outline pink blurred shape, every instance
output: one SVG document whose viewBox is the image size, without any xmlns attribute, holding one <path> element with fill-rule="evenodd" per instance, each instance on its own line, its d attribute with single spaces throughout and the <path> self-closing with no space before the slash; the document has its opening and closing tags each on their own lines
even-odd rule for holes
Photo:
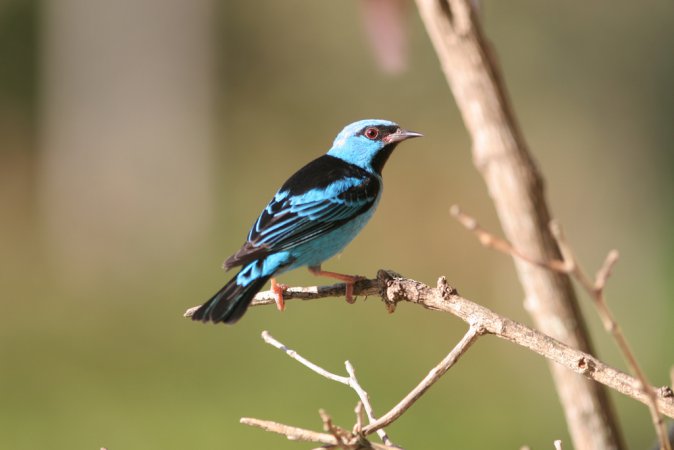
<svg viewBox="0 0 674 450">
<path fill-rule="evenodd" d="M 410 0 L 361 0 L 361 14 L 368 40 L 373 50 L 377 65 L 385 72 L 391 74 L 399 74 L 407 68 L 408 56 L 408 20 Z"/>
</svg>

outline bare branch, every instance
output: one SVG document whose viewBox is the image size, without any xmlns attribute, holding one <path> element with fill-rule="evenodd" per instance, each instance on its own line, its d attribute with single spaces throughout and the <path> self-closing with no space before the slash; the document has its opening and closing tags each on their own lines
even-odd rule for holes
<svg viewBox="0 0 674 450">
<path fill-rule="evenodd" d="M 288 440 L 312 442 L 324 444 L 323 448 L 339 448 L 351 450 L 369 449 L 380 450 L 400 450 L 399 448 L 380 444 L 362 440 L 359 436 L 350 434 L 344 436 L 344 442 L 339 442 L 336 436 L 332 434 L 323 433 L 283 424 L 277 422 L 244 417 L 240 419 L 240 423 L 246 425 L 251 426 L 286 436 Z M 323 411 L 322 419 L 330 419 Z"/>
<path fill-rule="evenodd" d="M 257 427 L 269 432 L 272 432 L 284 435 L 290 440 L 305 441 L 322 443 L 330 445 L 337 445 L 337 439 L 331 434 L 317 432 L 296 427 L 286 425 L 271 421 L 245 417 L 240 419 L 240 423 L 250 426 Z"/>
<path fill-rule="evenodd" d="M 607 332 L 611 333 L 632 372 L 637 376 L 637 388 L 641 390 L 644 395 L 649 411 L 662 450 L 671 450 L 671 446 L 665 425 L 658 409 L 657 397 L 655 391 L 650 385 L 645 373 L 638 362 L 620 327 L 614 317 L 604 297 L 604 287 L 614 265 L 618 258 L 618 252 L 613 250 L 608 254 L 594 281 L 582 270 L 571 247 L 566 240 L 560 225 L 553 221 L 550 226 L 562 253 L 566 266 L 572 268 L 572 274 L 575 278 L 585 289 L 593 300 L 597 311 Z"/>
<path fill-rule="evenodd" d="M 332 380 L 350 387 L 355 391 L 364 407 L 370 422 L 374 422 L 376 419 L 368 394 L 359 383 L 355 375 L 355 370 L 349 361 L 344 362 L 349 377 L 340 376 L 326 370 L 303 357 L 294 350 L 290 349 L 280 342 L 271 336 L 267 330 L 262 332 L 262 337 L 265 342 L 282 351 L 287 355 L 318 374 L 328 379 Z M 393 445 L 382 426 L 377 428 L 377 433 L 384 443 L 389 446 Z"/>
<path fill-rule="evenodd" d="M 324 409 L 319 409 L 319 415 L 323 423 L 323 429 L 334 437 L 340 447 L 349 447 L 354 439 L 354 435 L 352 433 L 333 424 L 332 419 Z"/>
<path fill-rule="evenodd" d="M 484 329 L 479 325 L 475 326 L 471 325 L 469 329 L 461 340 L 440 363 L 435 366 L 419 384 L 385 415 L 378 420 L 374 415 L 368 394 L 358 383 L 352 364 L 347 360 L 345 364 L 349 377 L 343 377 L 332 373 L 309 361 L 271 336 L 266 330 L 261 333 L 264 341 L 287 354 L 288 356 L 322 376 L 329 379 L 349 386 L 356 391 L 360 399 L 356 407 L 356 423 L 353 433 L 334 425 L 329 415 L 323 410 L 319 411 L 325 430 L 334 438 L 335 444 L 329 443 L 340 447 L 350 447 L 354 441 L 354 436 L 366 436 L 376 431 L 386 446 L 393 445 L 383 429 L 401 416 L 436 382 L 448 371 L 478 338 L 484 333 Z M 273 423 L 273 429 L 264 429 L 288 435 L 285 431 L 297 431 L 292 427 Z M 366 426 L 362 425 L 361 413 L 364 407 L 370 423 Z M 263 422 L 268 426 L 269 422 Z"/>
<path fill-rule="evenodd" d="M 458 205 L 452 205 L 450 209 L 450 214 L 455 218 L 468 230 L 474 233 L 483 246 L 520 259 L 540 267 L 562 272 L 567 272 L 569 269 L 564 266 L 564 262 L 560 260 L 554 260 L 546 261 L 533 258 L 521 252 L 514 247 L 506 240 L 500 238 L 490 233 L 480 226 L 476 219 L 462 211 Z"/>
<path fill-rule="evenodd" d="M 265 342 L 282 351 L 287 355 L 313 371 L 324 377 L 342 384 L 349 385 L 349 378 L 337 375 L 328 371 L 317 365 L 309 361 L 300 355 L 294 350 L 290 349 L 270 335 L 268 331 L 265 330 L 260 334 Z"/>
<path fill-rule="evenodd" d="M 602 266 L 596 275 L 595 280 L 595 290 L 603 290 L 605 287 L 608 278 L 611 274 L 614 266 L 617 262 L 619 258 L 619 252 L 614 249 L 609 252 Z"/>
<path fill-rule="evenodd" d="M 575 349 L 520 323 L 499 315 L 492 311 L 459 295 L 457 291 L 448 285 L 445 277 L 440 277 L 437 288 L 432 288 L 425 284 L 414 280 L 405 278 L 392 271 L 380 270 L 376 279 L 367 280 L 373 285 L 377 285 L 387 306 L 393 308 L 400 302 L 405 302 L 417 304 L 427 309 L 449 313 L 463 320 L 474 327 L 479 327 L 487 334 L 491 334 L 528 349 L 563 367 L 604 385 L 645 404 L 647 399 L 637 379 L 606 364 L 589 354 Z M 674 418 L 674 395 L 671 389 L 663 388 L 659 389 L 649 386 L 650 390 L 656 392 L 659 411 L 669 417 Z M 321 288 L 314 287 L 318 292 Z"/>
<path fill-rule="evenodd" d="M 671 450 L 666 428 L 659 413 L 656 393 L 649 387 L 649 383 L 644 372 L 639 365 L 622 331 L 609 308 L 604 296 L 604 288 L 613 268 L 619 257 L 617 250 L 610 251 L 601 267 L 593 280 L 583 271 L 558 222 L 550 221 L 550 229 L 558 244 L 563 260 L 540 261 L 530 257 L 517 249 L 507 241 L 497 237 L 480 226 L 474 218 L 460 210 L 458 206 L 454 205 L 449 212 L 466 228 L 475 234 L 482 245 L 532 264 L 555 271 L 572 275 L 583 287 L 592 298 L 605 329 L 612 335 L 630 368 L 637 378 L 637 383 L 635 387 L 642 390 L 660 443 L 664 450 Z"/>
<path fill-rule="evenodd" d="M 356 417 L 356 422 L 353 429 L 354 434 L 362 434 L 362 430 L 364 422 L 364 411 L 363 402 L 359 400 L 356 405 L 354 410 Z"/>
<path fill-rule="evenodd" d="M 349 385 L 356 392 L 360 399 L 360 403 L 364 409 L 367 415 L 369 423 L 371 424 L 377 420 L 368 394 L 361 386 L 358 381 L 355 374 L 355 370 L 351 363 L 347 360 L 345 363 L 346 370 L 349 375 Z M 383 443 L 390 446 L 393 444 L 384 430 L 383 431 L 383 426 L 376 430 Z M 360 427 L 361 432 L 365 427 Z"/>
<path fill-rule="evenodd" d="M 387 413 L 379 419 L 363 428 L 363 433 L 366 435 L 383 427 L 387 426 L 396 420 L 410 407 L 437 381 L 448 371 L 478 338 L 485 331 L 480 327 L 471 325 L 469 329 L 461 340 L 440 363 L 433 368 L 423 380 L 394 407 Z"/>
<path fill-rule="evenodd" d="M 298 287 L 290 287 L 283 291 L 284 300 L 298 299 L 303 300 L 310 300 L 334 297 L 344 296 L 346 291 L 346 283 L 337 283 L 332 285 L 324 286 Z M 356 281 L 353 286 L 353 296 L 361 295 L 365 296 L 374 295 L 378 295 L 380 290 L 379 283 L 375 280 L 369 280 L 365 279 Z M 275 294 L 271 291 L 265 291 L 257 293 L 250 306 L 262 306 L 275 304 Z M 198 305 L 187 309 L 183 315 L 185 317 L 191 317 L 200 306 Z"/>
</svg>

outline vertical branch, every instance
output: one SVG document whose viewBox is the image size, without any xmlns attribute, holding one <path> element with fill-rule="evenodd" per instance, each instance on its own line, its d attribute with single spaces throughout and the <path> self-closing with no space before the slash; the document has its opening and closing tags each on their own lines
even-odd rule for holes
<svg viewBox="0 0 674 450">
<path fill-rule="evenodd" d="M 473 8 L 468 0 L 417 0 L 418 8 L 471 137 L 474 162 L 484 178 L 506 235 L 515 248 L 539 261 L 559 260 L 559 251 L 548 228 L 550 214 L 545 200 L 542 177 L 527 147 L 514 115 L 496 60 L 486 40 Z M 571 346 L 592 354 L 592 348 L 586 326 L 580 314 L 575 293 L 568 275 L 551 272 L 543 268 L 515 259 L 518 275 L 526 295 L 526 306 L 540 331 Z M 603 387 L 552 363 L 550 368 L 565 414 L 575 449 L 618 449 L 624 447 L 612 406 Z"/>
</svg>

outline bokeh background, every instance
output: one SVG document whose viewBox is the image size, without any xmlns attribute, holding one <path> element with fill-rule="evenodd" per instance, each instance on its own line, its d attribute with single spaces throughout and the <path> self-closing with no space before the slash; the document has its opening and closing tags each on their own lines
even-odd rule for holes
<svg viewBox="0 0 674 450">
<path fill-rule="evenodd" d="M 468 138 L 413 3 L 409 7 L 407 69 L 395 75 L 381 70 L 366 38 L 372 15 L 359 2 L 170 0 L 60 1 L 1 0 L 0 17 L 0 447 L 6 449 L 158 449 L 309 448 L 237 423 L 240 416 L 254 416 L 319 430 L 318 408 L 325 408 L 340 425 L 352 426 L 355 397 L 347 388 L 318 377 L 260 341 L 263 328 L 327 369 L 340 372 L 349 358 L 381 414 L 398 401 L 458 341 L 466 326 L 455 318 L 404 305 L 389 316 L 375 297 L 349 305 L 339 299 L 302 304 L 291 302 L 283 315 L 272 308 L 253 309 L 236 327 L 204 326 L 182 318 L 182 311 L 205 300 L 227 280 L 219 264 L 241 244 L 252 221 L 279 185 L 297 168 L 326 150 L 342 126 L 358 118 L 387 117 L 427 136 L 400 147 L 385 169 L 386 193 L 372 222 L 343 255 L 324 265 L 331 270 L 370 275 L 383 266 L 431 284 L 443 273 L 464 295 L 507 316 L 529 324 L 512 264 L 506 257 L 484 249 L 448 216 L 449 205 L 456 202 L 495 232 L 500 230 L 482 180 L 471 164 Z M 674 242 L 671 225 L 674 221 L 674 3 L 659 0 L 580 2 L 482 1 L 486 29 L 499 54 L 514 104 L 528 141 L 544 172 L 552 208 L 587 269 L 594 272 L 610 248 L 619 248 L 622 257 L 607 290 L 608 299 L 654 385 L 668 384 L 674 357 Z M 394 441 L 410 448 L 551 448 L 554 438 L 570 442 L 544 359 L 495 338 L 485 338 L 388 432 Z M 647 448 L 654 437 L 645 406 L 614 394 L 629 448 Z M 625 367 L 584 296 L 582 300 L 599 355 L 614 366 Z M 314 284 L 318 281 L 302 270 L 281 279 L 289 284 Z"/>
</svg>

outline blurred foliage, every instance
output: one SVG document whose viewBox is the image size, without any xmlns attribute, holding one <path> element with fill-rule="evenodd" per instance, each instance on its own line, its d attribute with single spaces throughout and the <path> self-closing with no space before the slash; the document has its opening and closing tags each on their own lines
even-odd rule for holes
<svg viewBox="0 0 674 450">
<path fill-rule="evenodd" d="M 389 118 L 427 135 L 395 152 L 386 169 L 386 193 L 372 222 L 342 256 L 325 264 L 331 270 L 370 275 L 383 266 L 432 284 L 443 273 L 464 295 L 519 321 L 528 322 L 511 261 L 485 249 L 448 217 L 449 204 L 458 203 L 495 233 L 500 230 L 487 194 L 471 162 L 468 139 L 420 20 L 411 15 L 410 70 L 397 77 L 380 74 L 365 42 L 357 3 L 302 1 L 219 2 L 215 20 L 218 73 L 216 161 L 213 168 L 218 201 L 215 224 L 197 248 L 126 278 L 75 287 L 59 277 L 58 263 L 48 262 L 38 209 L 39 155 L 29 151 L 39 131 L 38 114 L 26 128 L 15 125 L 40 102 L 36 80 L 40 80 L 40 3 L 22 0 L 0 2 L 0 150 L 0 176 L 0 282 L 2 287 L 0 329 L 0 447 L 9 449 L 138 448 L 262 448 L 293 449 L 310 447 L 238 425 L 239 416 L 254 416 L 319 430 L 318 408 L 325 408 L 342 426 L 352 424 L 355 398 L 345 387 L 324 381 L 261 342 L 262 328 L 324 367 L 339 372 L 345 359 L 351 360 L 380 414 L 400 399 L 458 340 L 466 328 L 458 320 L 404 305 L 390 317 L 374 297 L 350 306 L 339 300 L 290 305 L 282 315 L 271 308 L 254 309 L 236 327 L 202 326 L 181 318 L 182 310 L 203 301 L 227 279 L 219 270 L 220 261 L 238 248 L 258 211 L 291 172 L 326 150 L 343 124 L 365 117 Z M 547 3 L 482 1 L 486 29 L 497 50 L 513 100 L 528 141 L 543 170 L 552 207 L 587 269 L 594 270 L 611 247 L 619 248 L 622 258 L 609 285 L 607 296 L 653 383 L 666 385 L 673 360 L 674 240 L 672 236 L 674 73 L 674 5 L 670 2 Z M 570 440 L 544 360 L 494 338 L 485 338 L 388 432 L 394 441 L 408 448 L 520 448 L 550 448 L 554 439 Z M 654 436 L 646 408 L 614 394 L 629 448 L 648 448 Z M 588 320 L 601 358 L 617 367 L 625 366 L 584 297 Z M 284 277 L 286 283 L 312 284 L 318 281 L 302 270 Z"/>
<path fill-rule="evenodd" d="M 10 114 L 33 113 L 36 107 L 37 91 L 39 35 L 38 11 L 40 3 L 36 0 L 0 1 L 0 114 Z"/>
</svg>

